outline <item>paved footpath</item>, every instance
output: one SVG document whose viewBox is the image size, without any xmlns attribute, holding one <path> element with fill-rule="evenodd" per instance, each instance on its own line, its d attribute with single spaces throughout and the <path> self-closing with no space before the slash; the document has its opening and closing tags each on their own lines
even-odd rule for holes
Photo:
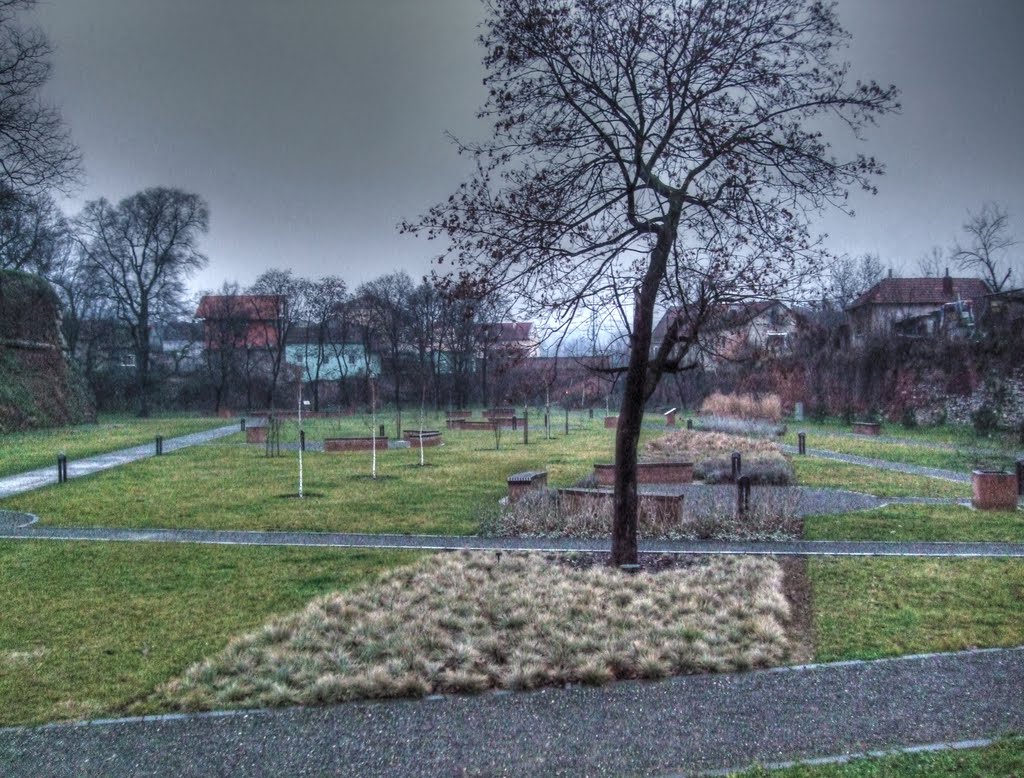
<svg viewBox="0 0 1024 778">
<path fill-rule="evenodd" d="M 942 469 L 872 458 L 820 449 L 806 448 L 807 455 L 822 458 L 879 469 L 923 476 L 962 483 L 971 483 L 971 478 L 970 474 Z M 798 455 L 798 447 L 786 444 L 779 444 L 783 451 L 790 454 Z"/>
<path fill-rule="evenodd" d="M 6 776 L 289 775 L 690 775 L 782 761 L 986 739 L 1024 731 L 1024 648 L 967 652 L 728 674 L 686 676 L 658 682 L 618 682 L 601 688 L 575 687 L 523 693 L 493 693 L 387 702 L 359 702 L 326 707 L 145 718 L 0 730 L 0 773 Z"/>
<path fill-rule="evenodd" d="M 75 460 L 69 459 L 67 473 L 69 479 L 75 478 L 116 467 L 150 457 L 155 456 L 155 441 L 116 451 Z M 56 463 L 51 466 L 11 476 L 0 478 L 0 499 L 40 488 L 57 483 Z M 167 439 L 163 442 L 163 452 L 168 454 L 183 448 L 201 444 L 239 432 L 239 426 L 232 425 Z"/>
<path fill-rule="evenodd" d="M 0 513 L 0 538 L 28 540 L 152 542 L 230 545 L 405 549 L 439 551 L 470 550 L 495 551 L 535 551 L 556 553 L 608 551 L 609 539 L 593 539 L 528 537 L 504 538 L 473 536 L 407 535 L 262 531 L 84 528 L 39 526 L 25 523 L 33 519 L 27 514 Z M 655 541 L 640 541 L 639 550 L 643 553 L 693 555 L 735 555 L 865 556 L 980 557 L 1024 557 L 1024 544 L 989 542 L 860 541 L 727 541 L 699 540 Z"/>
</svg>

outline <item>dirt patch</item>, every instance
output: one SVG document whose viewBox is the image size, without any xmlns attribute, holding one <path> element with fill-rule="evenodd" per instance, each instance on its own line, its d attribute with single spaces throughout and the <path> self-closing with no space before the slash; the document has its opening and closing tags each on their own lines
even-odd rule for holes
<svg viewBox="0 0 1024 778">
<path fill-rule="evenodd" d="M 815 642 L 813 612 L 813 596 L 811 582 L 808 574 L 806 557 L 784 556 L 775 558 L 784 572 L 783 592 L 790 605 L 790 616 L 786 626 L 791 642 L 792 661 L 799 664 L 808 663 L 814 660 L 814 648 Z"/>
</svg>

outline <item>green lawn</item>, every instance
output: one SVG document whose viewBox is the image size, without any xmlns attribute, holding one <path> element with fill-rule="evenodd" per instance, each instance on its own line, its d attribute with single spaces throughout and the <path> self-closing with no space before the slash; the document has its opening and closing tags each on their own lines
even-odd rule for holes
<svg viewBox="0 0 1024 778">
<path fill-rule="evenodd" d="M 822 662 L 852 659 L 867 659 L 922 652 L 953 651 L 976 647 L 1015 646 L 1024 644 L 1024 559 L 814 558 L 807 562 L 813 592 L 816 658 Z"/>
<path fill-rule="evenodd" d="M 755 769 L 732 774 L 737 778 L 832 778 L 961 778 L 965 776 L 993 778 L 1018 778 L 1024 774 L 1024 737 L 1008 737 L 985 747 L 924 753 L 902 754 L 857 759 L 845 764 L 823 765 L 802 765 L 780 770 Z"/>
<path fill-rule="evenodd" d="M 231 636 L 253 629 L 273 615 L 296 610 L 317 594 L 347 588 L 384 570 L 417 559 L 414 552 L 109 543 L 62 543 L 23 541 L 0 541 L 0 587 L 6 604 L 0 611 L 0 726 L 124 714 L 133 702 L 147 697 L 159 683 L 182 672 L 188 665 L 223 648 Z"/>
<path fill-rule="evenodd" d="M 799 484 L 809 486 L 819 486 L 867 493 L 882 497 L 904 497 L 908 496 L 931 497 L 966 498 L 971 497 L 971 486 L 967 483 L 961 483 L 885 470 L 815 457 L 794 455 L 791 459 Z"/>
<path fill-rule="evenodd" d="M 907 463 L 967 473 L 980 466 L 999 466 L 1011 469 L 1020 446 L 1015 446 L 1012 437 L 986 438 L 969 436 L 960 430 L 949 431 L 945 440 L 937 432 L 933 438 L 922 434 L 906 436 L 916 441 L 909 443 L 881 440 L 872 437 L 847 435 L 848 428 L 832 425 L 800 423 L 790 425 L 784 441 L 796 446 L 798 431 L 805 431 L 807 447 L 890 461 Z M 902 432 L 913 433 L 917 431 L 890 426 L 885 432 L 903 438 Z M 949 444 L 940 448 L 933 444 Z M 973 449 L 983 449 L 980 453 Z"/>
<path fill-rule="evenodd" d="M 419 466 L 420 452 L 415 449 L 378 451 L 376 480 L 371 478 L 371 452 L 324 453 L 308 451 L 304 457 L 304 491 L 312 496 L 301 501 L 291 496 L 298 492 L 297 453 L 284 451 L 280 457 L 266 457 L 263 446 L 241 444 L 238 437 L 166 455 L 4 500 L 0 507 L 39 515 L 44 524 L 79 526 L 333 531 L 460 534 L 476 532 L 482 511 L 496 510 L 510 474 L 524 470 L 546 469 L 551 484 L 569 484 L 591 471 L 594 462 L 611 460 L 614 432 L 597 427 L 547 439 L 533 433 L 527 446 L 510 431 L 504 432 L 499 451 L 492 432 L 444 432 L 445 446 L 424 450 L 425 466 Z"/>
<path fill-rule="evenodd" d="M 101 418 L 100 423 L 0 435 L 0 477 L 56 464 L 56 455 L 63 452 L 73 460 L 153 441 L 158 434 L 168 438 L 223 426 L 234 421 L 221 419 L 178 417 L 173 416 L 164 418 Z"/>
<path fill-rule="evenodd" d="M 965 506 L 904 504 L 889 506 L 876 510 L 837 515 L 806 517 L 803 536 L 810 540 L 868 540 L 891 541 L 913 540 L 928 541 L 982 541 L 1024 543 L 1024 511 L 978 511 Z"/>
</svg>

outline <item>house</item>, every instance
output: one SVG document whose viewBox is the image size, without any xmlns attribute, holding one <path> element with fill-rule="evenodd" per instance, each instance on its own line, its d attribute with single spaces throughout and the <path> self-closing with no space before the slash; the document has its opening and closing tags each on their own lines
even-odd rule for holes
<svg viewBox="0 0 1024 778">
<path fill-rule="evenodd" d="M 522 359 L 533 358 L 538 355 L 539 343 L 533 334 L 533 324 L 529 322 L 497 322 L 478 324 L 476 330 L 476 335 L 481 357 L 485 359 L 487 355 L 502 357 L 509 359 Z"/>
<path fill-rule="evenodd" d="M 710 311 L 698 334 L 699 354 L 695 354 L 706 369 L 713 369 L 715 364 L 788 351 L 798 330 L 803 326 L 802 314 L 779 300 L 758 301 L 717 305 Z M 668 309 L 652 332 L 652 354 L 660 348 L 672 324 L 686 314 L 682 306 Z"/>
<path fill-rule="evenodd" d="M 279 322 L 287 316 L 287 297 L 283 295 L 240 295 L 206 295 L 202 297 L 195 314 L 195 318 L 203 321 L 205 346 L 210 349 L 251 347 L 259 348 L 276 345 L 278 340 Z"/>
<path fill-rule="evenodd" d="M 861 295 L 846 309 L 850 319 L 852 343 L 858 346 L 871 336 L 892 334 L 899 322 L 908 322 L 901 327 L 904 332 L 916 333 L 940 330 L 939 320 L 944 318 L 948 321 L 950 317 L 943 317 L 943 312 L 955 313 L 958 319 L 965 318 L 974 303 L 989 294 L 990 290 L 983 280 L 973 278 L 952 278 L 947 274 L 942 278 L 885 278 Z"/>
</svg>

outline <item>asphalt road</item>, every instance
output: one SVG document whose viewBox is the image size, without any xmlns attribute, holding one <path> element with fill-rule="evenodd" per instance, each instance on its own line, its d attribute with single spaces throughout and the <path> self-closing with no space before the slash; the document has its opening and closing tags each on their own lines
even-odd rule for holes
<svg viewBox="0 0 1024 778">
<path fill-rule="evenodd" d="M 409 701 L 352 703 L 323 708 L 304 708 L 0 730 L 0 775 L 13 776 L 403 775 L 682 775 L 797 759 L 1024 733 L 1024 649 L 981 651 L 720 675 L 687 676 L 659 682 L 621 682 L 601 688 L 578 687 L 523 693 L 497 693 Z"/>
</svg>

